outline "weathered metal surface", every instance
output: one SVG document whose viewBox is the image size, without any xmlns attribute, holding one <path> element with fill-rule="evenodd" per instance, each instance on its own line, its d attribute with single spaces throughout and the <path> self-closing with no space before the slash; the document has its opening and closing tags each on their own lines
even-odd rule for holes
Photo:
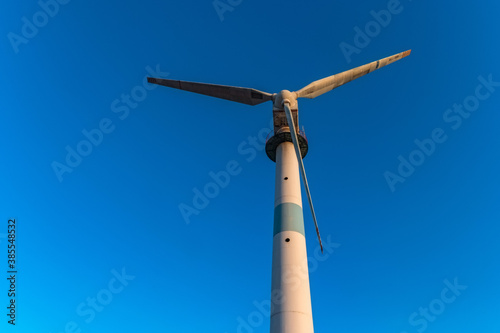
<svg viewBox="0 0 500 333">
<path fill-rule="evenodd" d="M 250 105 L 256 105 L 271 100 L 273 95 L 271 94 L 254 89 L 221 85 L 201 83 L 166 79 L 154 78 L 148 77 L 148 82 L 173 88 L 224 99 Z"/>
<path fill-rule="evenodd" d="M 274 133 L 272 137 L 267 140 L 265 148 L 267 156 L 274 162 L 276 162 L 276 152 L 277 148 L 281 143 L 286 142 L 293 142 L 291 134 L 288 126 L 284 127 L 281 127 L 279 131 Z M 303 132 L 298 132 L 298 139 L 302 158 L 305 158 L 308 152 L 308 142 Z"/>
<path fill-rule="evenodd" d="M 315 81 L 304 87 L 296 92 L 298 97 L 314 98 L 334 89 L 342 85 L 376 70 L 390 64 L 407 56 L 410 54 L 411 50 L 403 52 L 355 68 Z"/>
</svg>

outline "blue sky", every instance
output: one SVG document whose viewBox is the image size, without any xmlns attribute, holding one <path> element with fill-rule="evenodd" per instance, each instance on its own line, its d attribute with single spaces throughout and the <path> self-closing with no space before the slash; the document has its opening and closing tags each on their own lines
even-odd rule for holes
<svg viewBox="0 0 500 333">
<path fill-rule="evenodd" d="M 226 1 L 206 1 L 80 2 L 40 1 L 1 4 L 2 64 L 0 130 L 2 140 L 0 248 L 7 257 L 7 219 L 17 218 L 17 262 L 16 327 L 12 327 L 3 313 L 2 330 L 22 332 L 268 332 L 269 318 L 266 309 L 270 291 L 274 182 L 274 164 L 265 156 L 261 139 L 271 123 L 271 102 L 253 107 L 146 84 L 143 77 L 155 73 L 167 78 L 250 87 L 272 93 L 285 89 L 295 91 L 315 80 L 412 48 L 411 56 L 312 100 L 299 100 L 300 119 L 309 140 L 309 152 L 305 162 L 320 229 L 329 250 L 320 256 L 312 220 L 306 204 L 304 212 L 309 255 L 313 315 L 316 332 L 499 332 L 500 271 L 498 265 L 500 143 L 498 139 L 500 88 L 498 2 L 451 4 L 419 0 L 310 2 Z M 178 208 L 182 204 L 192 206 L 196 190 L 203 191 L 228 164 L 233 174 L 194 214 L 185 219 Z M 8 306 L 7 281 L 3 280 L 2 307 Z M 382 11 L 392 15 L 375 24 Z M 357 51 L 348 53 L 340 46 L 348 44 Z"/>
</svg>

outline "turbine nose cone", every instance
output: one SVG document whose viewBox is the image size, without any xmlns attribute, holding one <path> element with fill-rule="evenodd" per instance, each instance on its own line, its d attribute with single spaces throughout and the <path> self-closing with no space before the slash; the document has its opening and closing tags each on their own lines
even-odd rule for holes
<svg viewBox="0 0 500 333">
<path fill-rule="evenodd" d="M 282 110 L 283 108 L 284 103 L 286 102 L 290 104 L 291 109 L 297 109 L 297 95 L 295 92 L 291 92 L 287 90 L 282 90 L 277 94 L 275 99 L 274 100 L 274 108 Z"/>
</svg>

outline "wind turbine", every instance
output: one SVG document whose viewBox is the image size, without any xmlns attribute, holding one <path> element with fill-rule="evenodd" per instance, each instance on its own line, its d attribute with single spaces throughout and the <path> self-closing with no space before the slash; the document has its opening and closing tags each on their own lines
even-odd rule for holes
<svg viewBox="0 0 500 333">
<path fill-rule="evenodd" d="M 331 90 L 409 55 L 412 50 L 408 50 L 313 82 L 299 90 L 292 92 L 285 90 L 272 94 L 260 91 L 255 89 L 175 80 L 148 77 L 148 82 L 169 87 L 251 105 L 255 105 L 268 101 L 273 101 L 274 134 L 266 143 L 266 153 L 271 160 L 276 162 L 273 245 L 272 264 L 271 313 L 270 333 L 310 333 L 314 332 L 313 325 L 307 259 L 299 170 L 301 174 L 322 252 L 323 248 L 304 167 L 303 160 L 308 150 L 308 142 L 303 132 L 298 129 L 298 98 L 315 98 Z"/>
</svg>

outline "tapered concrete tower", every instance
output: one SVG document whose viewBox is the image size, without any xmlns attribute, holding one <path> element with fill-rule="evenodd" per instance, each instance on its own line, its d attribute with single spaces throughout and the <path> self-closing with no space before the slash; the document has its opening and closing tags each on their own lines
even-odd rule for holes
<svg viewBox="0 0 500 333">
<path fill-rule="evenodd" d="M 310 333 L 314 331 L 313 326 L 306 245 L 302 204 L 299 165 L 289 126 L 287 122 L 282 98 L 277 98 L 273 108 L 274 134 L 266 143 L 266 152 L 269 158 L 276 162 L 273 238 L 270 333 Z M 302 157 L 307 154 L 308 146 L 304 133 L 298 130 L 298 113 L 296 102 L 291 109 L 291 114 L 293 118 Z M 285 91 L 280 93 L 279 97 L 285 95 L 290 92 Z"/>
<path fill-rule="evenodd" d="M 272 265 L 272 284 L 271 333 L 313 333 L 313 326 L 306 246 L 301 198 L 299 167 L 292 142 L 283 142 L 278 146 L 276 154 L 276 178 Z"/>
</svg>

